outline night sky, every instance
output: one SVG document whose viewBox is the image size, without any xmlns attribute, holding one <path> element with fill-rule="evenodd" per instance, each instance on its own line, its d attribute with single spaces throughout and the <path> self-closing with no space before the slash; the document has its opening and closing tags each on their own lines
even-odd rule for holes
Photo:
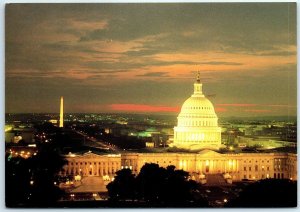
<svg viewBox="0 0 300 212">
<path fill-rule="evenodd" d="M 214 104 L 218 116 L 279 116 L 296 115 L 296 92 L 297 88 L 296 53 L 296 3 L 251 3 L 235 4 L 231 3 L 205 4 L 201 3 L 147 4 L 12 4 L 6 6 L 5 28 L 6 92 L 5 101 L 6 113 L 20 113 L 59 112 L 60 96 L 64 96 L 65 112 L 96 113 L 109 112 L 178 113 L 182 104 L 192 93 L 197 71 L 200 71 L 204 92 Z"/>
</svg>

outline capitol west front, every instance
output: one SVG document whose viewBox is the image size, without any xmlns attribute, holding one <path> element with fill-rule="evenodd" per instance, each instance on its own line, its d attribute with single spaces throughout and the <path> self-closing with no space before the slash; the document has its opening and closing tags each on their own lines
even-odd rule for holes
<svg viewBox="0 0 300 212">
<path fill-rule="evenodd" d="M 214 110 L 212 103 L 206 98 L 202 92 L 202 84 L 198 76 L 197 80 L 194 84 L 194 94 L 183 103 L 180 114 L 178 116 L 178 124 L 174 128 L 174 141 L 173 146 L 180 148 L 192 150 L 197 150 L 197 153 L 184 153 L 180 152 L 172 153 L 167 152 L 163 153 L 132 153 L 110 154 L 97 154 L 92 152 L 88 152 L 83 154 L 69 154 L 64 156 L 68 162 L 60 173 L 62 175 L 72 175 L 109 177 L 112 178 L 118 170 L 125 168 L 131 169 L 136 175 L 145 163 L 155 163 L 162 167 L 173 165 L 178 169 L 182 169 L 189 172 L 192 177 L 196 180 L 200 180 L 199 176 L 205 177 L 211 174 L 217 174 L 221 175 L 226 179 L 230 179 L 233 181 L 241 181 L 242 179 L 257 180 L 268 178 L 285 178 L 293 180 L 297 180 L 297 154 L 293 153 L 281 153 L 277 152 L 271 153 L 219 153 L 212 150 L 218 150 L 221 146 L 221 129 L 218 125 L 218 118 Z"/>
</svg>

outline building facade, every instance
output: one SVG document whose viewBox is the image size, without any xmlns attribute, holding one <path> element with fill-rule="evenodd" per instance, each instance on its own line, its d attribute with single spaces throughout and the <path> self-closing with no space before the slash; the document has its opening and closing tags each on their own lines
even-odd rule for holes
<svg viewBox="0 0 300 212">
<path fill-rule="evenodd" d="M 60 173 L 62 175 L 70 175 L 77 176 L 75 175 L 88 176 L 113 176 L 121 167 L 121 155 L 119 154 L 113 154 L 99 155 L 91 152 L 87 152 L 87 153 L 81 155 L 71 154 L 65 155 L 65 159 L 67 160 L 67 163 L 63 168 Z"/>
<path fill-rule="evenodd" d="M 100 155 L 89 152 L 82 155 L 78 155 L 70 154 L 66 156 L 68 162 L 63 168 L 62 175 L 98 176 L 102 177 L 107 175 L 113 177 L 116 171 L 124 168 L 128 168 L 132 170 L 134 174 L 138 174 L 143 165 L 147 163 L 155 163 L 162 167 L 166 167 L 172 165 L 179 169 L 187 171 L 197 180 L 197 176 L 213 174 L 227 174 L 234 181 L 240 181 L 244 179 L 253 180 L 258 180 L 268 178 L 290 179 L 297 180 L 297 155 L 292 153 L 241 153 L 237 154 L 231 153 L 223 154 L 210 150 L 204 150 L 198 153 L 134 153 L 114 154 Z"/>
</svg>

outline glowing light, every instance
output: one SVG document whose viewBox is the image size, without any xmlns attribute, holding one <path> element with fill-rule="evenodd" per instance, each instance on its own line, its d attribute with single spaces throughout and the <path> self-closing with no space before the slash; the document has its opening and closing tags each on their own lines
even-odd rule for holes
<svg viewBox="0 0 300 212">
<path fill-rule="evenodd" d="M 63 108 L 63 97 L 61 97 L 60 102 L 60 116 L 59 127 L 63 127 L 64 123 L 63 122 L 63 113 L 64 115 Z"/>
<path fill-rule="evenodd" d="M 225 203 L 229 202 L 228 201 L 225 197 L 223 201 L 225 202 L 223 203 Z"/>
<path fill-rule="evenodd" d="M 30 185 L 33 185 L 34 183 L 34 181 L 32 179 L 30 182 Z"/>
<path fill-rule="evenodd" d="M 5 132 L 7 132 L 13 129 L 13 127 L 9 126 L 5 126 Z"/>
<path fill-rule="evenodd" d="M 81 180 L 81 176 L 79 175 L 77 175 L 74 177 L 75 181 L 80 181 Z M 80 171 L 81 171 L 81 170 L 80 169 Z"/>
</svg>

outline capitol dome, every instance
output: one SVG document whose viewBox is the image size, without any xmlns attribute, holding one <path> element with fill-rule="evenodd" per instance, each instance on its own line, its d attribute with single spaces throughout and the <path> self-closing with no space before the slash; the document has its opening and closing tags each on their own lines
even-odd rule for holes
<svg viewBox="0 0 300 212">
<path fill-rule="evenodd" d="M 205 148 L 214 149 L 218 149 L 221 145 L 221 129 L 218 125 L 218 118 L 215 112 L 213 104 L 208 100 L 202 92 L 202 83 L 201 84 L 199 74 L 197 80 L 194 84 L 194 92 L 182 105 L 180 114 L 178 116 L 178 123 L 174 130 L 174 145 L 181 148 L 196 149 L 201 149 Z"/>
</svg>

